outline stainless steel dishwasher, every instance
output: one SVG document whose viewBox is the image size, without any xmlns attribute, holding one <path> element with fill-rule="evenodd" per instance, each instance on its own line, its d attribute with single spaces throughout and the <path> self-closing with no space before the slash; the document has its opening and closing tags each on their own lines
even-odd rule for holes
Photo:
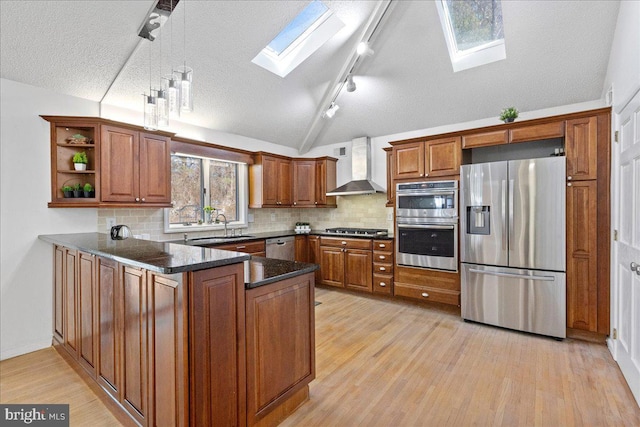
<svg viewBox="0 0 640 427">
<path fill-rule="evenodd" d="M 266 257 L 269 258 L 289 260 L 293 261 L 295 258 L 295 236 L 288 236 L 286 237 L 267 239 L 266 242 Z"/>
</svg>

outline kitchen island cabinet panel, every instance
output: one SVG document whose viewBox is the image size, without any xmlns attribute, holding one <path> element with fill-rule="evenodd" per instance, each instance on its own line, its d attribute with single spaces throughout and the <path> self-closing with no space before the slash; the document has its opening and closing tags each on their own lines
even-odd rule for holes
<svg viewBox="0 0 640 427">
<path fill-rule="evenodd" d="M 119 310 L 118 302 L 120 297 L 119 290 L 120 282 L 117 262 L 98 256 L 97 263 L 98 276 L 97 285 L 97 319 L 95 332 L 97 339 L 97 381 L 103 388 L 117 400 L 119 399 L 120 387 L 120 382 L 117 376 L 117 370 L 116 366 L 120 364 L 119 358 L 120 350 L 119 331 L 122 327 L 118 324 Z"/>
<path fill-rule="evenodd" d="M 56 245 L 54 246 L 54 274 L 53 309 L 54 313 L 53 320 L 53 329 L 54 339 L 60 343 L 64 343 L 64 331 L 65 323 L 64 319 L 65 295 L 64 283 L 65 275 L 65 258 L 66 248 Z"/>
<path fill-rule="evenodd" d="M 78 348 L 78 359 L 82 366 L 94 377 L 96 372 L 95 365 L 95 356 L 97 352 L 97 345 L 95 331 L 97 317 L 95 299 L 96 288 L 95 259 L 93 255 L 78 251 L 78 258 L 78 330 L 80 341 Z"/>
<path fill-rule="evenodd" d="M 64 313 L 64 320 L 65 324 L 64 331 L 64 344 L 67 350 L 72 357 L 77 358 L 78 349 L 77 342 L 77 311 L 78 303 L 77 298 L 78 294 L 77 289 L 77 251 L 68 249 L 65 252 L 65 263 L 64 298 L 65 302 Z"/>
<path fill-rule="evenodd" d="M 239 263 L 214 269 L 193 272 L 189 290 L 190 334 L 190 358 L 191 364 L 190 382 L 191 414 L 190 421 L 192 426 L 242 426 L 246 425 L 245 306 L 245 298 L 243 265 Z"/>
<path fill-rule="evenodd" d="M 308 383 L 315 378 L 314 282 L 312 272 L 304 275 L 284 280 L 273 285 L 255 288 L 247 291 L 246 300 L 247 354 L 247 390 L 250 390 L 247 397 L 248 413 L 247 425 L 255 425 L 278 406 L 302 389 L 308 389 Z"/>
<path fill-rule="evenodd" d="M 147 367 L 147 354 L 148 336 L 147 332 L 146 279 L 146 270 L 126 266 L 122 266 L 122 308 L 123 318 L 121 364 L 121 402 L 130 415 L 141 424 L 146 424 L 145 419 L 147 415 L 147 380 L 148 376 Z"/>
</svg>

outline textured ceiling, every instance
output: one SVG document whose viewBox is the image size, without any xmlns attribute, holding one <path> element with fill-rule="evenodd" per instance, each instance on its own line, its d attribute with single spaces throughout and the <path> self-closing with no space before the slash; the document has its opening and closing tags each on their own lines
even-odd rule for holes
<svg viewBox="0 0 640 427">
<path fill-rule="evenodd" d="M 304 1 L 208 1 L 182 0 L 154 43 L 139 38 L 136 33 L 155 1 L 0 1 L 0 5 L 1 77 L 67 94 L 138 111 L 142 110 L 142 93 L 149 88 L 150 67 L 155 87 L 171 65 L 178 66 L 185 56 L 183 33 L 186 6 L 186 61 L 194 70 L 194 112 L 182 117 L 184 122 L 298 148 L 314 122 L 322 99 L 355 47 L 358 35 L 378 2 L 368 1 L 324 1 L 347 25 L 316 53 L 283 79 L 251 63 L 252 59 L 308 2 Z M 322 128 L 313 146 L 347 141 L 355 137 L 384 135 L 496 116 L 503 107 L 514 105 L 522 112 L 592 100 L 600 98 L 619 5 L 618 1 L 502 1 L 507 59 L 470 70 L 453 73 L 434 1 L 394 1 L 371 43 L 376 55 L 361 60 L 355 72 L 356 92 L 339 94 L 337 101 L 341 108 L 332 120 L 322 119 Z"/>
</svg>

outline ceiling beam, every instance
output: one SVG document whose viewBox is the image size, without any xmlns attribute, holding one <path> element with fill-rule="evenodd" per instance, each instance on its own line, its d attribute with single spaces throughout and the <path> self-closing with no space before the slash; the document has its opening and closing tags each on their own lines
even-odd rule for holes
<svg viewBox="0 0 640 427">
<path fill-rule="evenodd" d="M 371 42 L 375 33 L 386 13 L 389 9 L 393 0 L 380 0 L 377 4 L 356 40 L 356 42 L 352 47 L 351 54 L 348 59 L 343 65 L 340 71 L 326 91 L 316 111 L 312 122 L 305 136 L 298 149 L 300 155 L 308 152 L 315 142 L 319 134 L 325 125 L 328 119 L 324 119 L 324 113 L 342 89 L 347 77 L 353 70 L 361 57 L 357 53 L 357 46 L 362 41 Z"/>
</svg>

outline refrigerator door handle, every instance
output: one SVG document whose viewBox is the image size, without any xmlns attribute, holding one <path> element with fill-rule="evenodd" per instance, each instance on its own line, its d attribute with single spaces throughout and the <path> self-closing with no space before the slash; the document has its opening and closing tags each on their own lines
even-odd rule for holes
<svg viewBox="0 0 640 427">
<path fill-rule="evenodd" d="M 508 225 L 509 229 L 509 240 L 513 245 L 514 237 L 514 184 L 514 180 L 510 178 L 509 183 L 509 221 Z"/>
<path fill-rule="evenodd" d="M 502 248 L 506 250 L 507 246 L 507 229 L 506 204 L 507 200 L 506 189 L 506 180 L 501 180 L 501 214 L 502 222 L 501 220 L 502 230 Z"/>
<path fill-rule="evenodd" d="M 517 274 L 512 273 L 496 272 L 482 270 L 470 268 L 468 272 L 474 273 L 490 275 L 496 276 L 513 278 L 529 280 L 544 281 L 553 281 L 555 280 L 554 276 L 533 276 Z"/>
</svg>

